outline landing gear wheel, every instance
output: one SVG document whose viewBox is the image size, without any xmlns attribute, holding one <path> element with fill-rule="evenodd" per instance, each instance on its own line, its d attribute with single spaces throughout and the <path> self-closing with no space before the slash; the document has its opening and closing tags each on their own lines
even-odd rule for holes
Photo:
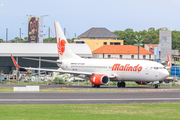
<svg viewBox="0 0 180 120">
<path fill-rule="evenodd" d="M 100 86 L 101 85 L 96 85 L 92 84 L 92 88 L 99 88 Z"/>
<path fill-rule="evenodd" d="M 117 83 L 117 87 L 123 87 L 123 89 L 126 85 L 124 81 L 119 82 Z"/>
<path fill-rule="evenodd" d="M 92 88 L 95 88 L 97 86 L 93 84 L 92 83 Z"/>
<path fill-rule="evenodd" d="M 119 83 L 118 81 L 117 86 L 117 87 L 121 87 L 122 86 L 120 81 Z"/>
<path fill-rule="evenodd" d="M 122 80 L 121 85 L 123 88 L 126 86 L 126 83 L 123 81 Z"/>
<path fill-rule="evenodd" d="M 154 88 L 158 88 L 158 84 L 154 84 Z"/>
</svg>

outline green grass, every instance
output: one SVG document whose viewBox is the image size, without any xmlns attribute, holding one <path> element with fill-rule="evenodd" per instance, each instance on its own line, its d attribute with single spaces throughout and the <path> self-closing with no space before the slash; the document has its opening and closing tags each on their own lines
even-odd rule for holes
<svg viewBox="0 0 180 120">
<path fill-rule="evenodd" d="M 21 85 L 46 85 L 50 83 L 44 82 L 23 82 L 19 81 L 21 82 L 7 82 L 3 83 L 6 84 L 19 85 L 17 84 Z"/>
<path fill-rule="evenodd" d="M 157 104 L 96 104 L 86 105 L 82 104 L 72 105 L 0 105 L 0 119 L 3 120 L 56 120 L 54 119 L 61 120 L 179 120 L 180 118 L 180 103 L 162 103 Z"/>
<path fill-rule="evenodd" d="M 0 92 L 13 92 L 13 89 L 7 88 L 0 88 Z"/>
</svg>

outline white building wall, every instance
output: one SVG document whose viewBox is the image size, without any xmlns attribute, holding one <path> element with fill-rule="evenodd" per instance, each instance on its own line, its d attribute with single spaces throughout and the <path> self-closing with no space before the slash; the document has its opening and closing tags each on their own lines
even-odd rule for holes
<svg viewBox="0 0 180 120">
<path fill-rule="evenodd" d="M 122 58 L 125 59 L 131 59 L 131 55 L 126 54 L 128 55 L 122 55 Z"/>
<path fill-rule="evenodd" d="M 148 51 L 150 51 L 149 47 L 145 44 L 144 48 Z"/>
<path fill-rule="evenodd" d="M 98 54 L 98 58 L 101 59 L 103 58 L 103 54 Z"/>
<path fill-rule="evenodd" d="M 122 55 L 122 59 L 131 59 L 131 55 L 133 54 L 104 54 L 104 59 L 108 59 L 108 55 L 111 55 L 111 58 L 115 58 L 120 59 L 120 55 Z M 103 59 L 103 54 L 98 54 L 98 58 L 100 59 Z M 149 56 L 150 55 L 144 55 L 147 57 L 144 59 L 149 60 L 150 59 Z M 138 55 L 134 54 L 134 59 L 138 59 Z M 155 59 L 155 55 L 151 55 L 151 58 L 152 60 Z M 143 55 L 139 55 L 139 59 L 143 60 L 141 59 L 143 59 Z"/>
</svg>

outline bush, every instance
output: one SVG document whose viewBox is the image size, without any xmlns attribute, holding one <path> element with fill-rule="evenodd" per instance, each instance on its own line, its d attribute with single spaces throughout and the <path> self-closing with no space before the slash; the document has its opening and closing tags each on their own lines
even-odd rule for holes
<svg viewBox="0 0 180 120">
<path fill-rule="evenodd" d="M 0 80 L 0 84 L 6 84 L 6 81 L 4 81 Z"/>
<path fill-rule="evenodd" d="M 52 83 L 57 84 L 65 84 L 63 79 L 61 78 L 55 77 L 55 78 L 52 82 Z"/>
</svg>

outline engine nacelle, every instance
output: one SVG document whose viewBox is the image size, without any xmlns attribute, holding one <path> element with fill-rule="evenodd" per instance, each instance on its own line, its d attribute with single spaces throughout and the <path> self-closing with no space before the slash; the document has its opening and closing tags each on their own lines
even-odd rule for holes
<svg viewBox="0 0 180 120">
<path fill-rule="evenodd" d="M 91 83 L 95 85 L 105 85 L 109 83 L 110 79 L 109 80 L 108 76 L 106 76 L 103 74 L 95 74 L 97 75 L 93 75 L 90 80 L 91 80 Z"/>
<path fill-rule="evenodd" d="M 138 81 L 134 81 L 138 84 L 141 85 L 147 85 L 152 83 L 150 82 Z"/>
</svg>

